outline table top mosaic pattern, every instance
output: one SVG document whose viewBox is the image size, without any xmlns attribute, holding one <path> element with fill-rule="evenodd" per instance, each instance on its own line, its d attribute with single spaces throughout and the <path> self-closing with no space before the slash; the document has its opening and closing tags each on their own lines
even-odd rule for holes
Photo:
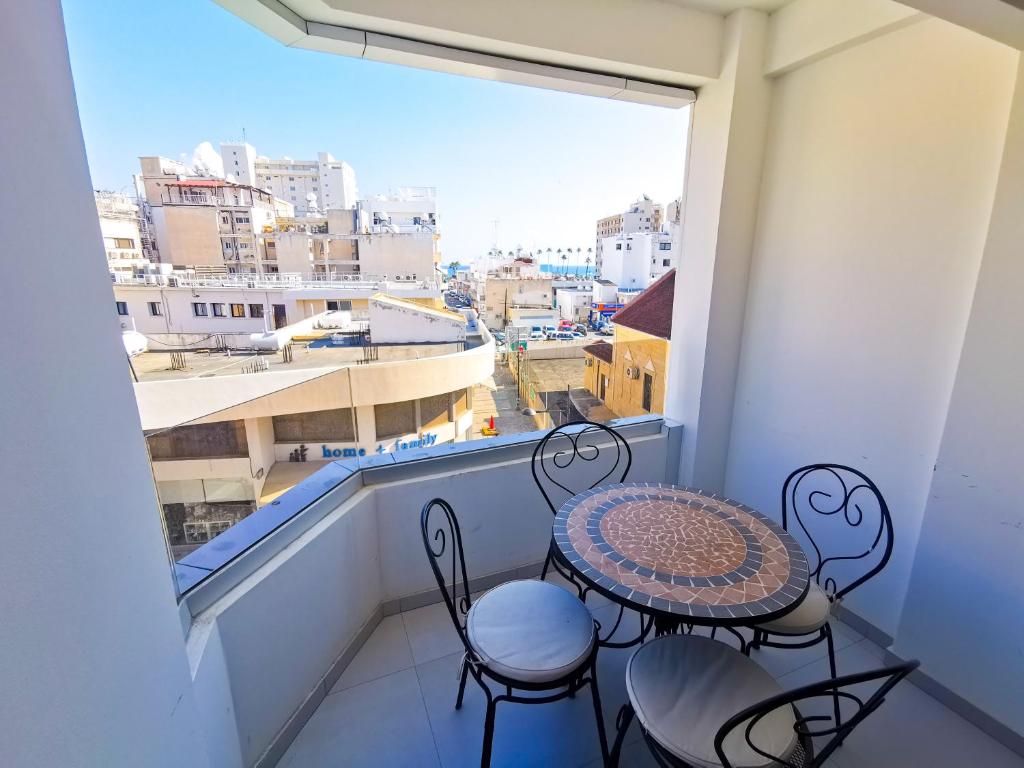
<svg viewBox="0 0 1024 768">
<path fill-rule="evenodd" d="M 769 620 L 788 612 L 803 598 L 808 586 L 807 559 L 796 541 L 780 526 L 751 508 L 720 496 L 703 494 L 696 490 L 661 484 L 624 483 L 601 486 L 568 500 L 556 514 L 553 530 L 555 544 L 574 570 L 605 593 L 635 608 L 698 623 L 745 624 Z"/>
</svg>

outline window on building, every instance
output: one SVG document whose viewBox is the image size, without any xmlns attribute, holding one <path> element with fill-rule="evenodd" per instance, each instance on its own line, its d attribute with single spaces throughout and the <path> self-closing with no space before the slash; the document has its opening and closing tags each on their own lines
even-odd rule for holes
<svg viewBox="0 0 1024 768">
<path fill-rule="evenodd" d="M 618 250 L 622 250 L 622 244 L 620 243 L 616 243 L 615 249 Z"/>
<path fill-rule="evenodd" d="M 653 389 L 653 376 L 645 371 L 643 380 L 642 403 L 642 409 L 648 412 L 651 412 Z"/>
<path fill-rule="evenodd" d="M 208 307 L 206 303 L 200 302 L 192 302 L 192 308 L 194 316 L 199 317 L 204 317 L 208 316 Z"/>
<path fill-rule="evenodd" d="M 669 267 L 671 263 L 671 259 L 663 259 L 662 262 L 662 266 L 665 267 Z"/>
<path fill-rule="evenodd" d="M 206 424 L 176 427 L 147 437 L 151 458 L 156 460 L 219 458 L 235 458 L 249 456 L 244 421 L 236 420 Z"/>
<path fill-rule="evenodd" d="M 354 442 L 356 438 L 356 427 L 352 410 L 348 408 L 272 416 L 275 442 Z"/>
<path fill-rule="evenodd" d="M 211 305 L 214 317 L 225 317 L 225 307 L 224 303 L 212 303 Z"/>
<path fill-rule="evenodd" d="M 117 314 L 121 316 L 126 316 L 130 313 L 128 313 L 127 303 L 124 301 L 116 301 L 115 303 Z"/>
<path fill-rule="evenodd" d="M 262 318 L 264 315 L 264 306 L 261 304 L 249 304 L 249 316 L 252 318 Z"/>
<path fill-rule="evenodd" d="M 148 303 L 149 314 L 152 316 L 162 316 L 162 304 L 159 302 L 152 301 Z"/>
<path fill-rule="evenodd" d="M 417 428 L 416 417 L 416 401 L 406 401 L 405 402 L 378 404 L 374 406 L 377 440 L 384 440 L 398 437 L 416 432 Z"/>
<path fill-rule="evenodd" d="M 661 242 L 659 245 L 659 249 L 664 251 L 667 250 L 671 250 L 671 242 Z"/>
<path fill-rule="evenodd" d="M 251 219 L 247 216 L 239 216 L 237 217 L 236 218 L 236 222 L 239 223 L 249 223 Z"/>
<path fill-rule="evenodd" d="M 245 304 L 232 303 L 230 306 L 231 312 L 231 316 L 235 318 L 243 318 L 246 316 L 245 311 Z"/>
<path fill-rule="evenodd" d="M 426 430 L 437 429 L 449 422 L 453 414 L 451 397 L 449 393 L 423 398 L 419 400 L 420 414 L 420 430 Z"/>
<path fill-rule="evenodd" d="M 119 249 L 133 249 L 135 246 L 134 240 L 131 238 L 114 238 L 115 243 L 115 247 Z"/>
</svg>

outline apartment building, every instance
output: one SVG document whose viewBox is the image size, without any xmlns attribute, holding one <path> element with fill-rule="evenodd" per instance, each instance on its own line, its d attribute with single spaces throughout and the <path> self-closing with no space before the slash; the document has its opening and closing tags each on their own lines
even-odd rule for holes
<svg viewBox="0 0 1024 768">
<path fill-rule="evenodd" d="M 143 253 L 139 204 L 132 198 L 119 193 L 97 190 L 94 194 L 98 217 L 109 269 L 113 272 L 131 273 L 137 271 L 144 271 L 150 264 Z"/>
<path fill-rule="evenodd" d="M 513 310 L 530 309 L 552 310 L 554 297 L 551 277 L 530 277 L 508 276 L 500 273 L 486 276 L 482 286 L 483 300 L 478 309 L 481 321 L 489 328 L 500 329 L 527 315 Z M 557 312 L 549 312 L 543 316 L 557 317 Z M 535 313 L 525 313 L 532 317 Z"/>
<path fill-rule="evenodd" d="M 141 157 L 139 184 L 144 194 L 162 262 L 182 267 L 223 267 L 229 273 L 275 273 L 279 271 L 276 262 L 261 249 L 258 235 L 266 228 L 272 228 L 278 215 L 294 215 L 294 209 L 289 203 L 275 199 L 270 193 L 250 185 L 214 178 L 193 177 L 183 164 L 160 157 Z"/>
<path fill-rule="evenodd" d="M 657 232 L 661 230 L 664 217 L 664 208 L 659 204 L 654 202 L 644 194 L 624 212 L 599 219 L 596 224 L 595 265 L 595 273 L 603 278 L 603 243 L 604 239 L 622 234 L 628 234 L 640 232 Z"/>
<path fill-rule="evenodd" d="M 630 234 L 623 233 L 602 239 L 603 262 L 601 276 L 627 291 L 643 290 L 675 266 L 672 235 L 666 232 L 637 232 Z"/>
<path fill-rule="evenodd" d="M 134 276 L 115 274 L 114 307 L 123 332 L 142 333 L 150 349 L 166 349 L 208 346 L 247 350 L 260 342 L 253 337 L 297 323 L 327 311 L 349 311 L 356 318 L 365 318 L 371 298 L 381 293 L 428 308 L 443 306 L 438 287 L 429 281 L 393 281 L 378 275 L 347 276 L 336 280 L 300 278 L 296 275 L 197 275 L 193 273 L 173 272 L 166 275 Z"/>
<path fill-rule="evenodd" d="M 437 267 L 440 256 L 436 246 L 437 234 L 427 226 L 414 225 L 407 226 L 363 224 L 359 222 L 372 218 L 362 207 L 348 210 L 328 210 L 325 215 L 291 219 L 280 219 L 270 231 L 264 231 L 260 237 L 267 260 L 275 262 L 280 272 L 292 272 L 328 277 L 365 274 L 384 276 L 391 279 L 438 281 Z"/>
<path fill-rule="evenodd" d="M 295 160 L 289 157 L 274 159 L 257 154 L 253 146 L 245 142 L 227 142 L 220 145 L 225 175 L 237 182 L 259 188 L 293 205 L 298 215 L 316 214 L 335 209 L 351 209 L 355 207 L 358 197 L 355 171 L 347 162 L 337 160 L 328 152 L 318 152 L 316 160 Z"/>
</svg>

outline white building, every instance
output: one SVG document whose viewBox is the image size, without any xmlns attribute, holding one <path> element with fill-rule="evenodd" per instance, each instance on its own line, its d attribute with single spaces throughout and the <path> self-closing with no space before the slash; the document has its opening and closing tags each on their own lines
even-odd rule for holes
<svg viewBox="0 0 1024 768">
<path fill-rule="evenodd" d="M 350 209 L 355 207 L 358 197 L 355 171 L 348 163 L 336 160 L 330 153 L 318 152 L 316 160 L 295 160 L 289 157 L 273 159 L 257 154 L 255 148 L 247 143 L 228 143 L 220 144 L 225 174 L 239 182 L 260 188 L 294 205 L 297 215 L 315 214 L 334 209 Z"/>
<path fill-rule="evenodd" d="M 669 233 L 659 232 L 648 232 L 644 233 L 622 234 L 602 239 L 603 261 L 601 276 L 623 288 L 642 290 L 674 267 L 672 237 Z"/>
<path fill-rule="evenodd" d="M 144 257 L 140 225 L 140 212 L 138 203 L 128 196 L 112 192 L 96 191 L 94 195 L 109 269 L 113 272 L 124 272 L 145 271 L 152 263 Z"/>
<path fill-rule="evenodd" d="M 599 219 L 596 224 L 595 269 L 597 275 L 603 276 L 603 267 L 605 251 L 603 242 L 606 238 L 624 234 L 661 231 L 664 214 L 663 206 L 652 201 L 647 195 L 642 195 L 626 211 Z"/>
<path fill-rule="evenodd" d="M 580 287 L 565 287 L 555 289 L 556 303 L 560 319 L 578 323 L 586 323 L 590 313 L 593 296 L 593 289 Z"/>
<path fill-rule="evenodd" d="M 359 201 L 359 216 L 358 225 L 361 231 L 368 233 L 431 232 L 435 234 L 438 230 L 436 196 L 435 187 L 402 187 L 386 195 L 379 195 Z"/>
<path fill-rule="evenodd" d="M 327 311 L 350 311 L 357 319 L 368 319 L 369 299 L 382 293 L 429 309 L 442 306 L 439 289 L 433 283 L 424 281 L 392 281 L 368 274 L 330 280 L 305 278 L 294 274 L 255 276 L 244 275 L 200 276 L 175 272 L 168 275 L 149 275 L 142 277 L 115 275 L 114 291 L 115 309 L 123 331 L 137 331 L 149 339 L 149 349 L 205 346 L 243 349 L 252 347 L 251 334 L 283 328 Z"/>
</svg>

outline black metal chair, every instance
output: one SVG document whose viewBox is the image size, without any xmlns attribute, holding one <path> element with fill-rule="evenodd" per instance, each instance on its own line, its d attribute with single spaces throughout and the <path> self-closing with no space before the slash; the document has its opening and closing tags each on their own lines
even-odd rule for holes
<svg viewBox="0 0 1024 768">
<path fill-rule="evenodd" d="M 465 650 L 455 708 L 460 710 L 469 674 L 484 692 L 487 702 L 481 761 L 483 767 L 490 763 L 497 703 L 504 701 L 525 704 L 543 704 L 570 697 L 586 685 L 590 684 L 602 757 L 606 762 L 608 750 L 597 680 L 597 626 L 585 605 L 575 596 L 560 587 L 537 580 L 509 581 L 471 601 L 460 526 L 451 505 L 439 497 L 425 504 L 421 513 L 421 532 L 428 559 L 447 608 Z M 495 696 L 487 681 L 505 688 Z M 548 695 L 519 696 L 516 691 L 539 693 Z M 441 569 L 450 567 L 450 579 Z"/>
<path fill-rule="evenodd" d="M 630 659 L 625 673 L 629 700 L 617 717 L 618 733 L 608 762 L 616 767 L 625 735 L 635 717 L 639 720 L 645 740 L 656 762 L 662 766 L 679 766 L 737 768 L 814 768 L 821 767 L 852 730 L 881 705 L 887 693 L 919 664 L 915 661 L 831 679 L 787 691 L 753 660 L 729 646 L 705 637 L 689 635 L 664 635 L 641 646 Z M 844 702 L 845 718 L 822 714 L 836 698 Z M 863 690 L 869 683 L 878 683 L 873 689 Z"/>
<path fill-rule="evenodd" d="M 551 430 L 537 445 L 532 455 L 531 468 L 533 479 L 554 516 L 560 505 L 581 492 L 592 489 L 605 482 L 624 482 L 632 463 L 631 449 L 625 439 L 614 429 L 602 424 L 586 421 L 573 421 Z M 552 567 L 577 588 L 581 598 L 585 598 L 585 588 L 574 579 L 552 537 L 542 571 L 541 580 L 546 578 L 548 570 Z M 601 442 L 606 442 L 603 460 Z"/>
<path fill-rule="evenodd" d="M 833 610 L 846 595 L 882 570 L 891 556 L 893 545 L 893 527 L 890 512 L 879 488 L 865 475 L 852 467 L 836 464 L 812 464 L 793 471 L 784 483 L 782 493 L 782 526 L 804 544 L 812 581 L 805 599 L 791 612 L 772 622 L 755 626 L 751 647 L 804 648 L 826 641 L 831 675 L 837 675 L 833 635 L 829 623 Z M 804 642 L 788 642 L 771 639 L 775 637 L 808 637 Z"/>
</svg>

